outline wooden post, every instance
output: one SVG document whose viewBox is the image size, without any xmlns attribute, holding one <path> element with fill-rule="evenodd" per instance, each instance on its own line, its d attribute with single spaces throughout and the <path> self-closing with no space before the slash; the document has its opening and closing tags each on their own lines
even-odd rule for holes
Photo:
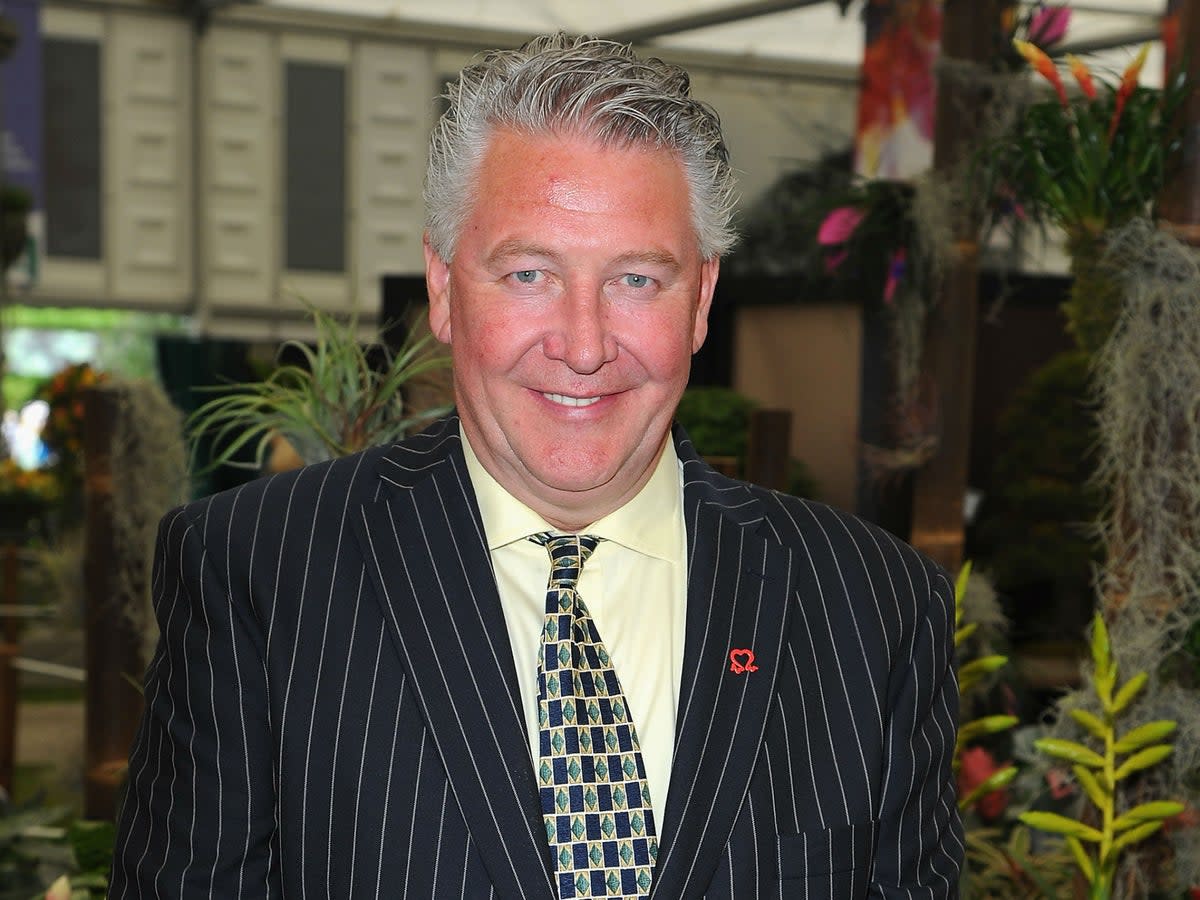
<svg viewBox="0 0 1200 900">
<path fill-rule="evenodd" d="M 978 293 L 978 222 L 957 223 L 956 252 L 928 320 L 923 368 L 925 383 L 930 386 L 940 416 L 939 443 L 936 456 L 914 474 L 911 543 L 953 573 L 962 562 L 964 535 L 963 501 L 966 490 L 976 343 Z M 994 52 L 994 37 L 1008 0 L 946 0 L 943 13 L 942 54 L 944 58 L 985 64 Z M 971 88 L 945 80 L 939 86 L 935 128 L 935 170 L 953 176 L 974 146 L 977 116 L 970 113 L 984 105 Z"/>
<path fill-rule="evenodd" d="M 1192 89 L 1180 110 L 1182 133 L 1182 148 L 1174 167 L 1167 169 L 1170 177 L 1159 200 L 1159 213 L 1165 227 L 1193 246 L 1200 246 L 1200 90 Z M 1178 36 L 1181 58 L 1187 61 L 1187 73 L 1193 84 L 1200 83 L 1200 0 L 1180 0 L 1178 14 L 1179 29 Z"/>
<path fill-rule="evenodd" d="M 84 815 L 89 818 L 111 819 L 115 816 L 117 795 L 142 710 L 141 696 L 128 679 L 139 680 L 143 671 L 141 639 L 134 612 L 142 607 L 148 582 L 147 562 L 139 549 L 121 545 L 114 524 L 113 489 L 113 440 L 120 407 L 120 387 L 100 386 L 84 393 L 85 521 L 85 658 L 87 673 L 85 701 Z"/>
</svg>

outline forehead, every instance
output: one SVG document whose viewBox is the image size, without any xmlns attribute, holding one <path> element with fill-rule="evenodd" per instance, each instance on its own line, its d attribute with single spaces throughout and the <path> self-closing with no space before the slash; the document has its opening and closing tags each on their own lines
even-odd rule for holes
<svg viewBox="0 0 1200 900">
<path fill-rule="evenodd" d="M 491 135 L 477 171 L 475 199 L 467 228 L 509 219 L 550 227 L 589 224 L 606 228 L 652 226 L 672 232 L 683 229 L 693 237 L 689 187 L 681 159 L 673 151 L 652 145 L 615 145 L 572 134 L 529 134 L 500 129 Z"/>
</svg>

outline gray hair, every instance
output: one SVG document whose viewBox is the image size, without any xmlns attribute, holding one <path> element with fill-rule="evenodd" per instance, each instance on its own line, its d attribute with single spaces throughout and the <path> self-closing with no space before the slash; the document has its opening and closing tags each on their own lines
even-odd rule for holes
<svg viewBox="0 0 1200 900">
<path fill-rule="evenodd" d="M 566 134 L 583 136 L 613 146 L 647 145 L 666 149 L 679 156 L 689 188 L 693 224 L 702 258 L 709 259 L 726 253 L 736 240 L 731 221 L 735 201 L 734 180 L 716 110 L 690 96 L 689 76 L 683 69 L 656 58 L 639 58 L 629 46 L 589 37 L 574 38 L 561 34 L 537 37 L 519 49 L 495 51 L 463 69 L 457 81 L 447 85 L 448 108 L 432 133 L 425 184 L 426 224 L 431 245 L 442 259 L 449 261 L 473 201 L 478 172 L 492 132 L 499 127 L 527 134 Z"/>
</svg>

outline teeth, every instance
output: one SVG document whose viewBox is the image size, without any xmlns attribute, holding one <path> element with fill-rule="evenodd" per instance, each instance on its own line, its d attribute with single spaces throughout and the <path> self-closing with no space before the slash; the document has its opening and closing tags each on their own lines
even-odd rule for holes
<svg viewBox="0 0 1200 900">
<path fill-rule="evenodd" d="M 582 398 L 572 397 L 560 394 L 543 392 L 543 396 L 549 400 L 558 404 L 571 407 L 587 407 L 599 401 L 600 397 L 588 397 Z"/>
</svg>

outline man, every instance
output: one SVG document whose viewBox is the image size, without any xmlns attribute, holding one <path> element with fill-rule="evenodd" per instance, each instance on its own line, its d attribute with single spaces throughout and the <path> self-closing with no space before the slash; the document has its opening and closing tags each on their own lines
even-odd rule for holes
<svg viewBox="0 0 1200 900">
<path fill-rule="evenodd" d="M 147 714 L 132 755 L 111 896 L 232 897 L 759 897 L 954 897 L 962 847 L 951 774 L 957 695 L 952 665 L 953 591 L 943 572 L 886 533 L 829 508 L 729 480 L 709 469 L 671 420 L 705 330 L 721 253 L 730 246 L 731 172 L 715 113 L 690 97 L 683 71 L 606 42 L 554 36 L 464 69 L 430 147 L 426 255 L 432 331 L 452 348 L 457 414 L 404 443 L 257 482 L 177 511 L 162 523 L 153 585 L 163 640 L 146 677 Z"/>
</svg>

